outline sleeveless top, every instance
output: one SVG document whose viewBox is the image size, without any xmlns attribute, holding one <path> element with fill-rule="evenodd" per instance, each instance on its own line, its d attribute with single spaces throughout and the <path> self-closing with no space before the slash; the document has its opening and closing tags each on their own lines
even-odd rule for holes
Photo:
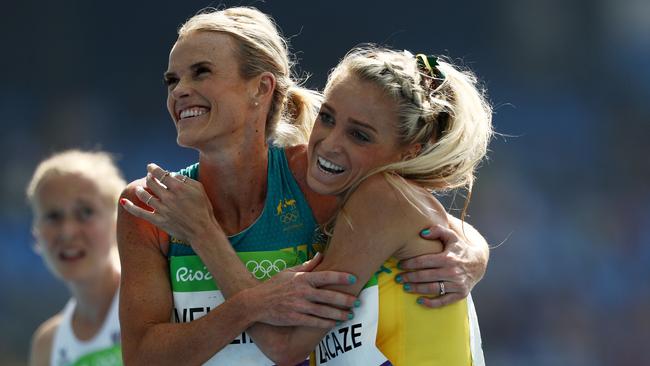
<svg viewBox="0 0 650 366">
<path fill-rule="evenodd" d="M 70 298 L 63 310 L 63 316 L 61 322 L 56 330 L 53 342 L 50 366 L 122 366 L 122 359 L 120 341 L 120 332 L 118 312 L 119 294 L 119 289 L 114 296 L 105 320 L 98 333 L 91 339 L 87 341 L 79 340 L 75 335 L 72 328 L 72 319 L 77 300 Z"/>
<path fill-rule="evenodd" d="M 283 269 L 299 264 L 307 260 L 317 225 L 309 206 L 289 167 L 284 150 L 276 147 L 270 147 L 268 153 L 267 190 L 264 208 L 257 220 L 248 228 L 237 234 L 229 237 L 231 244 L 254 277 L 260 280 L 266 280 Z M 170 236 L 168 257 L 174 305 L 172 320 L 176 322 L 188 322 L 199 318 L 223 302 L 224 298 L 214 280 L 203 263 L 190 246 Z M 227 346 L 212 357 L 206 364 L 213 365 L 273 365 L 274 363 L 261 352 L 246 333 L 243 333 Z M 193 179 L 199 179 L 200 166 L 195 164 L 179 172 Z"/>
<path fill-rule="evenodd" d="M 335 327 L 321 340 L 311 358 L 311 365 L 342 366 L 366 365 L 371 366 L 431 365 L 442 366 L 484 366 L 484 362 L 478 321 L 470 294 L 467 299 L 436 309 L 426 308 L 416 303 L 417 295 L 405 292 L 402 285 L 395 281 L 395 276 L 402 271 L 397 268 L 397 260 L 391 257 L 364 287 L 359 295 L 362 307 L 353 309 L 355 315 L 353 319 Z"/>
<path fill-rule="evenodd" d="M 377 346 L 391 361 L 393 365 L 446 365 L 450 366 L 463 365 L 484 365 L 478 322 L 471 297 L 443 307 L 434 309 L 426 308 L 416 303 L 417 295 L 405 292 L 402 284 L 395 282 L 395 276 L 401 272 L 397 267 L 397 259 L 388 259 L 378 277 L 379 283 L 379 322 Z"/>
<path fill-rule="evenodd" d="M 378 365 L 484 365 L 478 323 L 471 298 L 437 309 L 424 308 L 416 303 L 417 296 L 403 291 L 402 286 L 394 281 L 394 276 L 400 272 L 396 267 L 396 260 L 390 258 L 369 281 L 359 295 L 362 307 L 353 309 L 355 317 L 337 326 L 327 333 L 317 346 L 310 359 L 302 364 L 335 366 Z M 265 280 L 284 269 L 303 262 L 313 253 L 312 246 L 321 247 L 325 238 L 317 229 L 317 224 L 305 199 L 290 170 L 282 149 L 272 147 L 269 151 L 268 184 L 264 210 L 255 223 L 245 230 L 229 238 L 240 258 L 256 279 Z M 173 321 L 186 322 L 199 318 L 224 301 L 224 299 L 207 268 L 189 246 L 172 237 L 170 241 L 169 258 L 174 305 Z M 243 334 L 205 363 L 211 365 L 273 365 L 274 363 L 259 350 L 247 334 Z M 199 167 L 196 163 L 180 173 L 197 180 Z"/>
</svg>

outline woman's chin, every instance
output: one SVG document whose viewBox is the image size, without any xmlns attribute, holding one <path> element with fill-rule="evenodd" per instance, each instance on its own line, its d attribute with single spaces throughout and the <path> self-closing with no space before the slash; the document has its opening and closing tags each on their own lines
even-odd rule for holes
<svg viewBox="0 0 650 366">
<path fill-rule="evenodd" d="M 306 180 L 309 188 L 313 191 L 319 194 L 324 195 L 340 195 L 343 190 L 342 187 L 330 183 L 326 183 L 309 175 L 308 175 Z"/>
</svg>

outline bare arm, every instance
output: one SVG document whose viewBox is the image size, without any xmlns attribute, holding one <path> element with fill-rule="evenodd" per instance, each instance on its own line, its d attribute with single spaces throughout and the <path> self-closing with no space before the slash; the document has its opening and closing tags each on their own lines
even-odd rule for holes
<svg viewBox="0 0 650 366">
<path fill-rule="evenodd" d="M 122 268 L 122 278 L 120 290 L 120 316 L 123 358 L 126 364 L 154 364 L 159 365 L 200 364 L 206 361 L 256 320 L 251 318 L 256 312 L 248 308 L 254 302 L 245 295 L 234 297 L 196 321 L 180 324 L 170 323 L 173 305 L 166 258 L 160 247 L 158 230 L 146 221 L 135 218 L 120 208 L 118 215 L 118 243 Z M 133 199 L 136 187 L 140 184 L 131 184 L 122 196 Z"/>
<path fill-rule="evenodd" d="M 61 315 L 57 314 L 42 324 L 35 332 L 32 338 L 29 360 L 29 366 L 49 366 L 51 362 L 51 358 L 54 336 L 61 320 Z"/>
<path fill-rule="evenodd" d="M 326 286 L 326 288 L 347 292 L 351 294 L 358 294 L 377 269 L 391 256 L 401 258 L 442 251 L 441 242 L 416 240 L 419 227 L 430 225 L 447 225 L 444 210 L 439 204 L 435 205 L 436 212 L 430 212 L 425 216 L 408 202 L 381 176 L 377 175 L 366 179 L 349 198 L 342 210 L 345 214 L 338 217 L 335 227 L 322 264 L 316 270 L 333 270 L 350 272 L 358 278 L 358 282 L 350 286 Z M 291 348 L 288 352 L 296 357 L 290 361 L 298 361 L 304 352 L 313 349 L 326 333 L 322 330 L 303 328 L 297 328 L 291 335 L 289 342 Z"/>
<path fill-rule="evenodd" d="M 400 274 L 404 283 L 408 283 L 412 292 L 428 295 L 441 293 L 440 282 L 444 282 L 445 295 L 434 298 L 423 297 L 421 302 L 424 306 L 433 307 L 440 307 L 466 298 L 472 289 L 481 279 L 485 273 L 489 257 L 489 251 L 488 244 L 479 232 L 467 222 L 463 222 L 448 214 L 450 228 L 432 227 L 422 233 L 422 237 L 441 240 L 445 248 L 442 253 L 417 256 L 400 262 L 400 268 L 407 271 Z"/>
<path fill-rule="evenodd" d="M 404 242 L 417 237 L 418 228 L 433 224 L 406 203 L 394 192 L 392 199 L 386 199 L 386 193 L 393 189 L 380 177 L 364 182 L 346 205 L 345 209 L 352 219 L 354 228 L 347 226 L 345 222 L 338 223 L 324 262 L 318 268 L 319 272 L 334 269 L 355 274 L 359 280 L 352 286 L 344 286 L 332 288 L 350 294 L 357 294 L 375 271 L 387 258 L 396 253 L 408 256 L 443 250 L 440 243 L 422 240 L 424 249 L 414 251 L 412 246 L 404 249 Z M 149 193 L 140 190 L 139 199 L 150 202 L 161 217 L 153 217 L 136 210 L 130 211 L 136 215 L 141 215 L 171 232 L 174 236 L 188 240 L 221 286 L 222 292 L 229 297 L 248 286 L 255 286 L 256 282 L 241 263 L 214 218 L 201 219 L 196 216 L 204 216 L 212 208 L 196 208 L 205 205 L 200 192 L 192 194 L 191 190 L 202 188 L 199 183 L 188 179 L 185 183 L 168 178 L 165 182 L 170 190 L 161 189 L 153 178 L 147 183 L 161 199 L 149 199 Z M 327 330 L 306 327 L 276 328 L 263 324 L 257 324 L 248 330 L 257 344 L 269 357 L 282 364 L 302 361 L 316 345 Z M 332 319 L 346 319 L 350 311 L 346 309 L 336 314 L 326 315 Z M 446 224 L 442 207 L 437 223 Z M 194 208 L 192 218 L 188 219 L 178 212 L 189 212 Z M 297 297 L 309 297 L 314 295 L 306 292 Z M 372 215 L 371 212 L 389 212 L 384 215 Z M 344 306 L 350 307 L 353 301 L 346 301 Z M 177 206 L 189 203 L 190 207 Z M 329 321 L 328 326 L 334 326 L 333 322 Z"/>
<path fill-rule="evenodd" d="M 330 327 L 334 325 L 334 319 L 347 319 L 347 312 L 324 304 L 334 304 L 340 306 L 351 306 L 356 298 L 341 293 L 315 289 L 323 284 L 340 283 L 347 283 L 349 275 L 331 272 L 305 273 L 292 272 L 279 274 L 269 281 L 261 284 L 250 275 L 237 256 L 213 217 L 211 208 L 200 183 L 190 180 L 183 182 L 173 177 L 167 177 L 168 190 L 160 186 L 157 181 L 149 176 L 146 183 L 158 197 L 151 198 L 151 194 L 141 189 L 133 189 L 139 200 L 132 199 L 123 203 L 123 207 L 134 215 L 154 222 L 178 238 L 188 239 L 182 232 L 187 231 L 200 233 L 188 240 L 213 275 L 223 294 L 228 298 L 236 297 L 241 293 L 256 293 L 256 302 L 264 304 L 263 308 L 246 311 L 256 315 L 256 320 L 276 325 L 304 325 L 320 327 Z M 260 348 L 272 358 L 277 359 L 282 357 L 281 351 L 274 355 L 273 350 L 281 350 L 286 343 L 284 337 L 290 330 L 285 327 L 272 327 L 266 324 L 257 324 L 248 331 Z M 171 292 L 166 272 L 166 263 L 160 263 L 156 272 L 160 287 L 165 286 L 165 296 L 168 300 L 167 309 L 161 310 L 157 322 L 168 321 L 171 310 Z M 147 201 L 156 211 L 156 215 L 135 206 L 132 201 Z M 166 227 L 167 214 L 177 214 L 179 218 L 175 227 Z M 195 346 L 211 356 L 216 352 L 215 348 L 205 345 Z M 167 206 L 165 203 L 189 204 L 191 209 Z M 172 195 L 185 192 L 189 194 L 182 199 L 174 200 Z M 162 306 L 150 303 L 140 305 L 144 309 Z M 144 223 L 153 228 L 146 220 L 131 219 Z M 142 271 L 140 263 L 132 266 Z M 130 338 L 139 339 L 139 334 L 133 334 Z M 185 216 L 187 212 L 192 212 L 191 217 Z M 134 296 L 141 290 L 135 288 Z M 137 258 L 145 253 L 132 255 Z M 277 281 L 284 281 L 278 286 Z M 306 267 L 302 270 L 311 270 Z"/>
<path fill-rule="evenodd" d="M 408 246 L 427 245 L 425 241 L 441 241 L 444 246 L 444 252 L 439 254 L 427 254 L 419 256 L 405 256 L 400 265 L 409 272 L 402 273 L 403 283 L 408 283 L 411 292 L 419 293 L 428 296 L 418 300 L 426 307 L 438 307 L 458 301 L 466 297 L 485 272 L 488 260 L 489 252 L 487 243 L 480 233 L 467 223 L 448 214 L 449 225 L 452 231 L 446 228 L 428 225 L 417 229 L 422 231 L 420 237 L 408 235 Z M 313 213 L 319 223 L 327 222 L 336 211 L 336 205 L 331 196 L 320 195 L 310 190 L 306 182 L 307 160 L 306 146 L 294 146 L 286 150 L 292 172 L 310 204 Z M 444 281 L 446 292 L 445 296 L 440 296 L 440 281 Z"/>
</svg>

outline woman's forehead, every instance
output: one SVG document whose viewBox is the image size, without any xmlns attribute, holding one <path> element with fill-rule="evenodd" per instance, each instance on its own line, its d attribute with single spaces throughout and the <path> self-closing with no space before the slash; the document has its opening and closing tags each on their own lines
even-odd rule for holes
<svg viewBox="0 0 650 366">
<path fill-rule="evenodd" d="M 169 58 L 170 66 L 180 63 L 207 61 L 216 62 L 222 62 L 228 59 L 233 59 L 236 46 L 235 40 L 230 36 L 224 33 L 219 32 L 197 31 L 180 37 L 171 49 Z"/>
</svg>

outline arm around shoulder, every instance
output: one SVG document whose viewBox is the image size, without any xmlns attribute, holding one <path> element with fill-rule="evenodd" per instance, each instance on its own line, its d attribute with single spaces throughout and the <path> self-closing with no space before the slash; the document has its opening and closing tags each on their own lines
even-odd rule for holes
<svg viewBox="0 0 650 366">
<path fill-rule="evenodd" d="M 332 270 L 354 274 L 357 280 L 351 285 L 324 286 L 325 289 L 332 289 L 354 295 L 358 294 L 366 283 L 382 264 L 391 256 L 404 248 L 409 236 L 418 236 L 418 228 L 431 220 L 412 206 L 381 174 L 366 179 L 349 197 L 337 219 L 333 234 L 322 262 L 315 270 L 319 271 Z M 297 327 L 289 336 L 283 360 L 286 363 L 299 361 L 304 354 L 314 349 L 328 330 L 303 327 Z M 439 220 L 444 223 L 444 216 Z M 429 250 L 435 250 L 432 245 Z"/>
<path fill-rule="evenodd" d="M 477 283 L 478 283 L 485 273 L 489 259 L 490 251 L 489 246 L 485 238 L 481 235 L 479 231 L 470 224 L 451 215 L 448 215 L 450 226 L 450 228 L 462 237 L 464 237 L 468 247 L 472 254 L 468 261 L 473 269 L 469 271 L 473 274 L 474 282 L 471 287 Z"/>
<path fill-rule="evenodd" d="M 352 193 L 339 215 L 324 261 L 325 268 L 353 272 L 362 282 L 367 281 L 383 262 L 392 256 L 401 258 L 428 253 L 434 253 L 442 250 L 441 242 L 433 241 L 426 242 L 419 239 L 419 231 L 428 225 L 437 224 L 447 225 L 443 207 L 429 195 L 407 182 L 390 183 L 386 177 L 378 174 L 367 179 Z M 358 262 L 358 258 L 364 258 L 363 262 Z"/>
</svg>

